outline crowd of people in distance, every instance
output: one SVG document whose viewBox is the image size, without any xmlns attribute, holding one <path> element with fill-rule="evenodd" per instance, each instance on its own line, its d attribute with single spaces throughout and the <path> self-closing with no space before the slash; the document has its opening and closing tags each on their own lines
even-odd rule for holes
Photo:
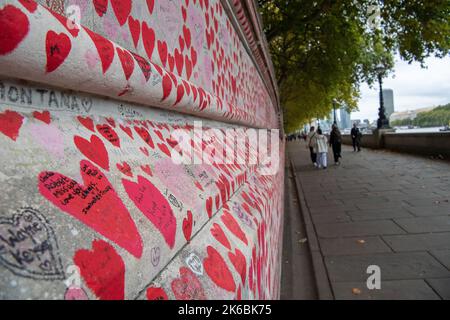
<svg viewBox="0 0 450 320">
<path fill-rule="evenodd" d="M 328 157 L 329 147 L 331 147 L 333 154 L 335 165 L 338 166 L 341 164 L 342 154 L 342 135 L 337 125 L 334 123 L 328 139 L 320 127 L 316 130 L 315 126 L 311 126 L 309 134 L 304 133 L 286 136 L 288 141 L 302 140 L 306 141 L 307 148 L 309 148 L 311 160 L 314 166 L 319 169 L 328 169 Z M 362 133 L 355 123 L 351 131 L 351 135 L 354 152 L 361 152 L 361 145 Z"/>
</svg>

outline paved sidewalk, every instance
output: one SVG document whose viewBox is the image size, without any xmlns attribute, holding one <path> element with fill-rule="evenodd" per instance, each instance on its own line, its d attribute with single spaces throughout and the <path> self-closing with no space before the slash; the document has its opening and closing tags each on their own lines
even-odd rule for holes
<svg viewBox="0 0 450 320">
<path fill-rule="evenodd" d="M 342 166 L 336 167 L 332 164 L 327 171 L 315 169 L 310 162 L 309 155 L 304 142 L 288 142 L 288 154 L 294 165 L 300 198 L 305 202 L 303 216 L 311 220 L 312 229 L 318 241 L 317 248 L 321 262 L 314 264 L 316 272 L 320 273 L 320 263 L 323 267 L 323 274 L 315 277 L 327 282 L 335 299 L 450 299 L 450 163 L 385 151 L 364 150 L 360 153 L 354 153 L 349 147 L 343 146 Z M 366 283 L 368 276 L 367 269 L 371 264 L 381 267 L 381 290 L 368 290 Z M 314 246 L 315 239 L 308 240 Z M 330 153 L 329 161 L 333 160 Z"/>
</svg>

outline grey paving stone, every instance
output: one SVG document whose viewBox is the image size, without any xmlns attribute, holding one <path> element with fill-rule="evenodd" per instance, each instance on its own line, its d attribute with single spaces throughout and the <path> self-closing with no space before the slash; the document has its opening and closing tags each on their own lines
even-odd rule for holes
<svg viewBox="0 0 450 320">
<path fill-rule="evenodd" d="M 319 239 L 319 240 L 323 255 L 327 256 L 338 255 L 348 255 L 363 254 L 378 253 L 382 253 L 393 252 L 379 237 L 357 237 L 355 238 L 324 239 Z"/>
<path fill-rule="evenodd" d="M 440 300 L 440 298 L 430 287 L 424 280 L 397 280 L 393 281 L 382 281 L 381 286 L 381 290 L 368 290 L 365 282 L 348 282 L 332 283 L 335 298 L 339 300 Z M 360 290 L 361 294 L 355 294 L 354 289 Z"/>
<path fill-rule="evenodd" d="M 408 218 L 404 218 L 394 219 L 394 221 L 409 233 L 420 233 L 437 232 L 441 232 L 450 231 L 450 216 L 440 216 L 436 217 L 424 217 Z"/>
<path fill-rule="evenodd" d="M 347 214 L 351 217 L 353 221 L 360 221 L 379 220 L 383 220 L 395 218 L 412 218 L 413 216 L 409 211 L 403 208 L 399 207 L 400 208 L 396 208 L 377 210 L 362 210 L 347 212 Z"/>
<path fill-rule="evenodd" d="M 446 300 L 450 300 L 450 278 L 446 278 L 448 279 L 427 279 L 427 281 L 432 288 L 437 292 L 442 299 Z"/>
<path fill-rule="evenodd" d="M 450 249 L 450 233 L 446 233 L 412 234 L 403 235 L 383 236 L 383 238 L 386 242 L 393 250 L 397 252 L 418 251 L 422 251 L 441 250 Z"/>
<path fill-rule="evenodd" d="M 441 216 L 450 215 L 450 207 L 436 206 L 431 206 L 427 207 L 413 207 L 406 209 L 414 215 L 419 217 L 422 216 Z"/>
<path fill-rule="evenodd" d="M 362 255 L 325 257 L 325 261 L 331 282 L 343 282 L 366 281 L 369 275 L 366 272 L 368 267 L 372 265 L 378 265 L 381 269 L 381 276 L 382 280 L 408 280 L 430 278 L 439 278 L 450 277 L 450 271 L 443 266 L 434 258 L 430 254 L 423 252 L 415 253 L 391 253 Z"/>
<path fill-rule="evenodd" d="M 320 224 L 327 223 L 325 224 L 332 223 L 338 223 L 351 222 L 351 218 L 345 213 L 343 212 L 339 212 L 336 214 L 316 214 L 312 215 L 312 219 L 315 225 L 316 224 Z"/>
<path fill-rule="evenodd" d="M 319 237 L 326 238 L 336 238 L 346 237 L 367 236 L 386 235 L 401 234 L 406 233 L 400 228 L 392 221 L 386 220 L 380 220 L 378 221 L 370 221 L 356 222 L 333 224 L 318 224 L 316 227 L 317 232 Z"/>
<path fill-rule="evenodd" d="M 371 203 L 356 203 L 355 205 L 358 209 L 363 210 L 379 210 L 392 209 L 406 207 L 408 206 L 400 201 L 389 201 L 385 200 L 383 201 L 379 201 Z"/>
<path fill-rule="evenodd" d="M 450 244 L 449 242 L 447 245 L 447 248 L 449 248 L 449 250 L 439 250 L 431 251 L 431 254 L 437 259 L 450 270 Z"/>
</svg>

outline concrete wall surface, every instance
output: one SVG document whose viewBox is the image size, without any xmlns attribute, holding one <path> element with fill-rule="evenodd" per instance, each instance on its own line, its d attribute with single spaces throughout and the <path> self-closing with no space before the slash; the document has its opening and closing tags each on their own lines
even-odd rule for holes
<svg viewBox="0 0 450 320">
<path fill-rule="evenodd" d="M 258 139 L 237 146 L 236 155 L 254 154 L 269 129 L 280 129 L 278 96 L 266 48 L 259 46 L 261 33 L 253 2 L 206 0 L 141 1 L 119 0 L 0 0 L 0 179 L 2 186 L 0 205 L 0 299 L 181 299 L 279 299 L 283 218 L 284 142 L 271 139 L 271 172 L 260 162 L 220 162 L 216 157 L 223 147 L 232 147 L 235 143 L 222 138 L 229 132 L 254 133 Z M 203 161 L 179 164 L 175 160 L 190 153 Z M 173 136 L 177 130 L 185 133 L 182 138 Z"/>
</svg>

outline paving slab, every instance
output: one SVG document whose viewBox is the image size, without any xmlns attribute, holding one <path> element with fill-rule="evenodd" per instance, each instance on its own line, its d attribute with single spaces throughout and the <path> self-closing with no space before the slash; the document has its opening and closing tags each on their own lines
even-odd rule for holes
<svg viewBox="0 0 450 320">
<path fill-rule="evenodd" d="M 446 278 L 448 279 L 427 279 L 428 284 L 437 292 L 442 299 L 446 300 L 450 300 L 450 278 Z"/>
<path fill-rule="evenodd" d="M 328 224 L 318 224 L 316 227 L 317 232 L 319 237 L 328 238 L 353 237 L 358 236 L 390 235 L 397 234 L 404 234 L 405 232 L 397 225 L 393 221 L 387 220 L 380 220 L 378 221 L 374 221 L 352 222 L 348 223 Z"/>
<path fill-rule="evenodd" d="M 367 268 L 372 265 L 380 266 L 381 272 L 381 276 L 382 280 L 406 280 L 432 278 L 441 278 L 450 277 L 450 271 L 429 254 L 425 252 L 419 252 L 417 253 L 395 253 L 340 256 L 325 257 L 325 262 L 332 282 L 341 282 L 366 281 L 369 276 L 367 273 Z"/>
<path fill-rule="evenodd" d="M 360 221 L 379 220 L 383 220 L 397 218 L 412 218 L 414 217 L 407 209 L 400 207 L 395 208 L 386 209 L 378 210 L 365 210 L 351 211 L 347 212 L 353 221 Z"/>
<path fill-rule="evenodd" d="M 332 283 L 332 286 L 336 299 L 341 300 L 439 300 L 442 298 L 435 293 L 431 287 L 423 280 L 397 280 L 393 281 L 383 281 L 381 284 L 381 290 L 368 290 L 366 282 L 346 282 Z"/>
<path fill-rule="evenodd" d="M 388 236 L 383 236 L 383 238 L 388 245 L 396 252 L 419 251 L 444 250 L 450 247 L 450 232 L 442 233 L 415 234 L 411 234 Z"/>
<path fill-rule="evenodd" d="M 450 270 L 450 250 L 434 250 L 430 252 L 436 259 L 448 269 Z"/>
<path fill-rule="evenodd" d="M 450 216 L 439 216 L 437 217 L 424 217 L 408 218 L 404 218 L 394 219 L 395 222 L 409 233 L 418 233 L 441 232 L 450 231 Z"/>
<path fill-rule="evenodd" d="M 393 252 L 380 237 L 356 237 L 354 238 L 322 239 L 324 238 L 319 239 L 320 245 L 324 256 L 347 255 L 367 254 L 376 253 L 382 253 Z"/>
</svg>

